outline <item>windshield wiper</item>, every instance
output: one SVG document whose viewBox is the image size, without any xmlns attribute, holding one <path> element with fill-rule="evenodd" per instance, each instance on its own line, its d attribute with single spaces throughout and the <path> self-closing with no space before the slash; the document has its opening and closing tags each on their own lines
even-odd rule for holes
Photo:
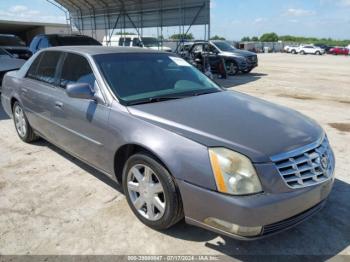
<svg viewBox="0 0 350 262">
<path fill-rule="evenodd" d="M 206 91 L 194 93 L 194 96 L 198 96 L 210 94 L 220 92 L 219 90 L 213 90 L 209 91 Z"/>
<path fill-rule="evenodd" d="M 157 97 L 152 97 L 135 101 L 131 102 L 128 103 L 129 106 L 143 104 L 155 103 L 160 102 L 184 98 L 187 96 L 155 96 Z"/>
</svg>

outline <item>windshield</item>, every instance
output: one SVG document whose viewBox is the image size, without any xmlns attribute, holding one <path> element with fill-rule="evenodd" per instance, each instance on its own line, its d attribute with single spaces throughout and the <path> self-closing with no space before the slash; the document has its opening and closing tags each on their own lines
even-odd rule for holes
<svg viewBox="0 0 350 262">
<path fill-rule="evenodd" d="M 19 38 L 16 36 L 6 36 L 2 35 L 1 37 L 0 35 L 0 46 L 25 46 L 25 42 L 24 42 Z"/>
<path fill-rule="evenodd" d="M 68 46 L 87 45 L 102 45 L 98 41 L 94 39 L 89 37 L 79 36 L 60 36 L 55 38 L 56 42 L 58 42 L 53 45 L 64 46 Z"/>
<path fill-rule="evenodd" d="M 159 42 L 156 38 L 148 37 L 142 37 L 142 41 L 144 46 L 147 47 L 157 47 L 159 46 Z"/>
<path fill-rule="evenodd" d="M 105 54 L 93 56 L 104 77 L 113 91 L 120 100 L 127 105 L 131 105 L 139 103 L 158 102 L 155 98 L 174 99 L 214 92 L 220 92 L 221 88 L 200 72 L 182 59 L 168 54 L 148 53 L 143 53 L 125 54 L 120 53 L 116 54 Z"/>
<path fill-rule="evenodd" d="M 0 58 L 7 58 L 11 57 L 6 51 L 0 48 Z"/>
<path fill-rule="evenodd" d="M 229 44 L 225 42 L 214 42 L 215 46 L 217 46 L 221 51 L 226 52 L 234 52 L 236 49 L 232 46 Z"/>
</svg>

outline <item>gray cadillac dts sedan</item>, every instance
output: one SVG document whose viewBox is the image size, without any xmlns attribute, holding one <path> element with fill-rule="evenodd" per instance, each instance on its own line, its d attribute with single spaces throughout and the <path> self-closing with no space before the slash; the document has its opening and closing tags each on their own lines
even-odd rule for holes
<svg viewBox="0 0 350 262">
<path fill-rule="evenodd" d="M 13 119 L 19 137 L 27 143 L 42 137 L 121 183 L 132 211 L 144 224 L 155 229 L 166 229 L 184 218 L 188 223 L 239 239 L 253 239 L 271 235 L 296 225 L 317 212 L 322 208 L 332 188 L 335 159 L 326 135 L 322 128 L 312 120 L 292 110 L 241 93 L 224 90 L 182 59 L 172 54 L 135 48 L 88 47 L 87 46 L 50 48 L 37 53 L 18 71 L 8 73 L 4 76 L 2 99 L 3 108 Z"/>
</svg>

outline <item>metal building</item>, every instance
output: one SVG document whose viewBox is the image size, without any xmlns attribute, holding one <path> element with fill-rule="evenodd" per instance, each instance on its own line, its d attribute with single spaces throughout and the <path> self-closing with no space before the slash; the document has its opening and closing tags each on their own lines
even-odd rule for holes
<svg viewBox="0 0 350 262">
<path fill-rule="evenodd" d="M 135 29 L 140 36 L 143 36 L 143 28 L 157 28 L 160 36 L 164 27 L 171 27 L 175 26 L 179 28 L 179 34 L 184 34 L 188 32 L 193 25 L 204 25 L 204 38 L 210 39 L 210 0 L 57 0 L 54 2 L 46 0 L 65 10 L 66 10 L 67 18 L 82 34 L 87 34 L 99 40 L 98 32 L 102 32 L 106 35 L 111 37 L 115 30 L 119 29 L 125 32 L 128 29 Z"/>
</svg>

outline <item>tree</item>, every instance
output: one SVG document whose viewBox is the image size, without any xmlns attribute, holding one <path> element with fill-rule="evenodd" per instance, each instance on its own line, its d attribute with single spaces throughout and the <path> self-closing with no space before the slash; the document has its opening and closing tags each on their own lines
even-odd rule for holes
<svg viewBox="0 0 350 262">
<path fill-rule="evenodd" d="M 247 42 L 251 41 L 250 37 L 246 36 L 244 37 L 243 37 L 241 41 L 243 42 Z"/>
<path fill-rule="evenodd" d="M 225 38 L 217 35 L 216 35 L 212 37 L 211 36 L 210 40 L 227 40 Z"/>
<path fill-rule="evenodd" d="M 177 40 L 184 39 L 189 40 L 193 40 L 194 38 L 193 34 L 191 33 L 187 34 L 175 34 L 170 37 L 170 39 Z"/>
<path fill-rule="evenodd" d="M 259 37 L 255 36 L 251 38 L 251 41 L 258 42 L 259 41 Z"/>
<path fill-rule="evenodd" d="M 260 38 L 260 41 L 263 42 L 277 42 L 279 39 L 278 35 L 275 33 L 267 33 L 263 34 Z"/>
</svg>

